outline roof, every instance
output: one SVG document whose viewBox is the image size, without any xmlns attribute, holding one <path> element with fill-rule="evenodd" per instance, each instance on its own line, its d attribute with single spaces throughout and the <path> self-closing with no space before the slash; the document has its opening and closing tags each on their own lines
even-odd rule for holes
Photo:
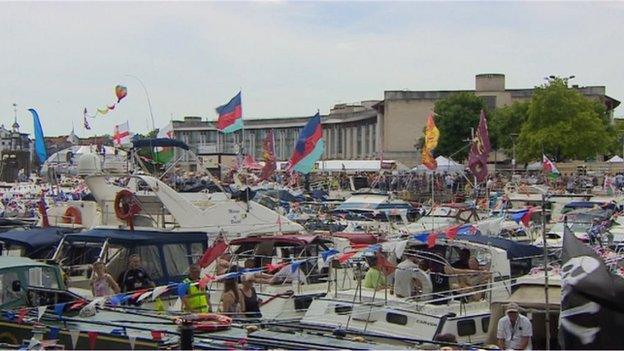
<svg viewBox="0 0 624 351">
<path fill-rule="evenodd" d="M 11 230 L 6 232 L 0 233 L 0 241 L 8 243 L 12 245 L 17 245 L 25 247 L 27 250 L 29 255 L 32 255 L 36 251 L 55 245 L 61 240 L 64 234 L 71 233 L 76 230 L 69 228 L 50 227 L 48 228 L 35 228 L 28 230 Z"/>
<path fill-rule="evenodd" d="M 64 239 L 68 242 L 104 242 L 108 239 L 111 244 L 130 245 L 148 244 L 149 243 L 157 244 L 174 243 L 202 242 L 207 240 L 208 236 L 205 232 L 174 232 L 152 231 L 133 231 L 113 229 L 94 229 L 73 234 L 67 234 Z"/>
<path fill-rule="evenodd" d="M 133 140 L 132 143 L 134 148 L 138 148 L 151 147 L 149 148 L 158 147 L 176 147 L 181 148 L 185 150 L 189 150 L 189 146 L 183 142 L 175 139 L 165 138 L 155 138 L 153 139 L 145 139 Z"/>
<path fill-rule="evenodd" d="M 19 267 L 40 266 L 50 266 L 46 264 L 26 257 L 8 256 L 0 256 L 0 269 L 3 269 Z"/>
<path fill-rule="evenodd" d="M 541 255 L 543 254 L 543 249 L 533 245 L 522 243 L 507 239 L 482 235 L 462 235 L 457 237 L 457 239 L 496 247 L 507 251 L 507 259 L 517 259 Z"/>
<path fill-rule="evenodd" d="M 229 245 L 255 244 L 274 241 L 277 244 L 302 245 L 300 246 L 308 245 L 320 239 L 320 237 L 316 235 L 275 235 L 271 236 L 253 236 L 232 240 Z"/>
</svg>

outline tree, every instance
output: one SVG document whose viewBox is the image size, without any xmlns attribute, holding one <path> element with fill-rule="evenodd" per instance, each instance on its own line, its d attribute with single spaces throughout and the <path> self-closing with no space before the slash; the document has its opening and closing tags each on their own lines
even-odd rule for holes
<svg viewBox="0 0 624 351">
<path fill-rule="evenodd" d="M 462 162 L 467 156 L 469 151 L 467 140 L 471 138 L 471 128 L 476 128 L 478 124 L 479 120 L 480 111 L 485 108 L 484 100 L 471 93 L 464 92 L 451 95 L 447 98 L 437 101 L 434 110 L 436 114 L 435 122 L 440 132 L 440 136 L 438 145 L 434 152 L 435 155 L 439 155 L 452 156 L 454 160 Z"/>
<path fill-rule="evenodd" d="M 530 102 L 520 102 L 516 101 L 512 105 L 499 108 L 493 111 L 489 119 L 489 130 L 492 141 L 496 141 L 495 149 L 500 149 L 504 150 L 506 154 L 511 155 L 514 142 L 514 139 L 518 137 L 521 131 L 522 126 L 527 118 Z"/>
<path fill-rule="evenodd" d="M 541 159 L 542 152 L 559 161 L 566 159 L 586 159 L 607 151 L 614 146 L 615 138 L 615 132 L 610 124 L 604 105 L 598 101 L 585 97 L 577 91 L 568 87 L 566 79 L 554 78 L 547 83 L 535 88 L 528 111 L 527 119 L 522 128 L 516 147 L 518 158 L 521 162 L 527 162 L 531 160 Z"/>
</svg>

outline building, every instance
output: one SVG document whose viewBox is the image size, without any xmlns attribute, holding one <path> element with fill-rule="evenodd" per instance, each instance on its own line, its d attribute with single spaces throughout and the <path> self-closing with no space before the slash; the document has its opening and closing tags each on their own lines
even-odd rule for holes
<svg viewBox="0 0 624 351">
<path fill-rule="evenodd" d="M 475 90 L 417 91 L 384 91 L 383 100 L 372 100 L 354 104 L 340 104 L 332 107 L 329 114 L 321 116 L 326 147 L 324 159 L 368 159 L 375 158 L 394 159 L 412 167 L 420 163 L 420 154 L 415 147 L 418 139 L 422 136 L 427 117 L 434 108 L 435 102 L 458 92 L 470 92 L 482 97 L 489 109 L 505 106 L 517 101 L 525 101 L 531 98 L 534 89 L 507 89 L 505 85 L 505 76 L 501 74 L 478 74 L 475 79 Z M 245 151 L 260 160 L 262 153 L 262 142 L 270 128 L 274 130 L 277 160 L 285 161 L 290 157 L 300 130 L 311 116 L 305 117 L 293 117 L 245 119 L 245 131 L 226 135 L 218 133 L 213 122 L 208 122 L 199 117 L 186 117 L 181 121 L 172 121 L 174 137 L 185 142 L 199 155 L 223 152 L 228 153 L 236 152 L 243 137 Z M 596 99 L 604 103 L 610 114 L 621 102 L 606 95 L 605 86 L 573 87 L 586 96 Z"/>
<path fill-rule="evenodd" d="M 29 134 L 19 132 L 20 127 L 16 119 L 9 131 L 4 125 L 0 125 L 0 181 L 13 182 L 17 180 L 20 174 L 26 175 L 30 174 L 32 161 L 33 149 L 34 145 L 29 138 Z"/>
</svg>

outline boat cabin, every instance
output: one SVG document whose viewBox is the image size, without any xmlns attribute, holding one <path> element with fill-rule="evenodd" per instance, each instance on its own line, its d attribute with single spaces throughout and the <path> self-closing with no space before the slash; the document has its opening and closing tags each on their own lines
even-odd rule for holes
<svg viewBox="0 0 624 351">
<path fill-rule="evenodd" d="M 34 259 L 48 259 L 52 257 L 56 247 L 65 234 L 75 232 L 75 230 L 68 228 L 50 227 L 48 228 L 16 229 L 0 233 L 0 255 L 5 256 L 17 256 L 28 257 Z"/>
<path fill-rule="evenodd" d="M 208 247 L 208 236 L 204 233 L 196 232 L 131 231 L 115 229 L 94 229 L 84 232 L 66 235 L 58 246 L 53 259 L 61 265 L 68 273 L 70 286 L 89 289 L 89 280 L 91 272 L 91 265 L 98 260 L 105 262 L 109 273 L 116 279 L 127 267 L 129 255 L 136 254 L 140 255 L 143 267 L 157 285 L 182 280 L 188 271 L 189 266 L 199 258 Z"/>
</svg>

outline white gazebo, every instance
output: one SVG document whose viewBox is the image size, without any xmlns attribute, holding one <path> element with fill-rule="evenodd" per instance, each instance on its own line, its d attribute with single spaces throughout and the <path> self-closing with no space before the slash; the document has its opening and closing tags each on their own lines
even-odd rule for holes
<svg viewBox="0 0 624 351">
<path fill-rule="evenodd" d="M 617 155 L 615 155 L 610 159 L 605 162 L 610 163 L 624 163 L 624 159 L 621 157 Z"/>
<path fill-rule="evenodd" d="M 456 162 L 451 159 L 446 158 L 442 156 L 438 156 L 436 159 L 437 164 L 436 173 L 453 173 L 451 174 L 463 173 L 465 168 L 463 165 Z M 421 164 L 411 170 L 414 172 L 423 173 L 421 172 L 433 173 L 427 167 Z"/>
</svg>

